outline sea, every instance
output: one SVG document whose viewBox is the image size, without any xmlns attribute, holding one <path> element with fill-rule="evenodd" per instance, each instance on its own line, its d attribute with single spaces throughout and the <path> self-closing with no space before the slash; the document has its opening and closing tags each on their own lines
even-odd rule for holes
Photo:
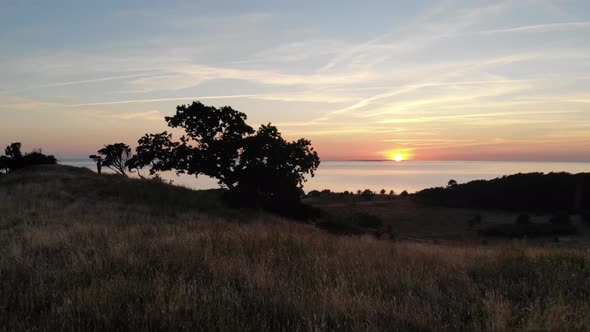
<svg viewBox="0 0 590 332">
<path fill-rule="evenodd" d="M 397 193 L 403 191 L 414 192 L 427 188 L 445 186 L 451 178 L 460 183 L 482 179 L 491 179 L 517 173 L 542 172 L 567 172 L 571 173 L 590 172 L 590 162 L 539 162 L 517 161 L 363 161 L 322 161 L 314 177 L 308 177 L 308 181 L 304 185 L 305 192 L 328 189 L 335 192 L 354 191 L 367 189 L 378 191 L 384 189 L 388 192 L 392 190 Z M 161 177 L 167 180 L 171 180 L 173 184 L 195 189 L 207 189 L 220 188 L 216 180 L 205 176 L 197 177 L 185 174 L 176 175 L 175 172 L 162 172 Z M 96 166 L 91 160 L 77 159 L 62 159 L 61 164 L 87 168 L 96 171 Z"/>
</svg>

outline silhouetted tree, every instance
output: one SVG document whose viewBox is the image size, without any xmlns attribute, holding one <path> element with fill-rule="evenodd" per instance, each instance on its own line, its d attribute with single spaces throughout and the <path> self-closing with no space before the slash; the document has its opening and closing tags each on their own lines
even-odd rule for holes
<svg viewBox="0 0 590 332">
<path fill-rule="evenodd" d="M 101 171 L 103 159 L 101 156 L 97 155 L 90 155 L 89 158 L 93 160 L 96 164 L 97 170 L 97 172 L 100 176 L 101 172 Z"/>
<path fill-rule="evenodd" d="M 448 181 L 447 188 L 453 188 L 457 186 L 458 184 L 456 180 L 452 179 Z"/>
<path fill-rule="evenodd" d="M 389 192 L 389 196 L 390 194 L 391 196 L 395 195 L 395 194 L 394 190 L 390 190 Z"/>
<path fill-rule="evenodd" d="M 106 167 L 112 170 L 121 175 L 126 176 L 127 169 L 131 170 L 134 168 L 128 168 L 128 162 L 131 157 L 131 148 L 127 145 L 123 143 L 117 143 L 113 144 L 106 145 L 101 149 L 98 150 L 98 155 L 91 155 L 90 158 L 96 161 L 96 157 L 101 158 L 101 164 Z M 97 163 L 97 169 L 98 167 L 98 161 Z"/>
<path fill-rule="evenodd" d="M 16 169 L 19 168 L 19 165 L 22 161 L 21 143 L 17 142 L 12 143 L 5 148 L 5 155 L 0 156 L 0 172 L 7 173 Z"/>
<path fill-rule="evenodd" d="M 0 175 L 8 173 L 10 169 L 9 166 L 9 158 L 3 155 L 4 156 L 0 156 Z"/>
<path fill-rule="evenodd" d="M 37 149 L 23 155 L 21 151 L 21 143 L 17 142 L 16 143 L 12 143 L 5 148 L 5 155 L 0 156 L 0 173 L 8 173 L 17 169 L 35 165 L 52 164 L 57 164 L 57 159 L 52 155 L 44 155 L 40 149 Z"/>
<path fill-rule="evenodd" d="M 380 192 L 381 195 L 385 195 L 386 194 L 386 190 L 384 189 L 383 188 Z"/>
<path fill-rule="evenodd" d="M 404 197 L 409 195 L 410 194 L 406 191 L 408 190 L 403 190 L 400 194 L 400 196 Z"/>
<path fill-rule="evenodd" d="M 17 160 L 23 157 L 21 150 L 22 143 L 18 142 L 14 142 L 9 145 L 5 148 L 5 156 L 14 160 Z"/>
<path fill-rule="evenodd" d="M 362 191 L 361 196 L 366 200 L 371 200 L 373 197 L 375 193 L 372 190 L 368 189 L 364 189 L 366 190 Z"/>
<path fill-rule="evenodd" d="M 178 141 L 172 141 L 172 135 L 166 132 L 155 134 L 146 134 L 139 140 L 135 155 L 130 161 L 128 167 L 139 168 L 149 166 L 151 173 L 168 170 L 195 175 L 206 175 L 217 179 L 220 186 L 228 189 L 230 201 L 237 205 L 260 206 L 283 213 L 294 212 L 286 210 L 297 209 L 303 194 L 302 188 L 307 174 L 313 175 L 320 162 L 318 155 L 313 149 L 309 140 L 301 139 L 288 143 L 272 124 L 263 125 L 256 131 L 246 123 L 247 115 L 228 106 L 220 107 L 206 106 L 197 101 L 191 104 L 177 106 L 176 115 L 164 118 L 171 128 L 182 128 L 185 132 Z"/>
</svg>

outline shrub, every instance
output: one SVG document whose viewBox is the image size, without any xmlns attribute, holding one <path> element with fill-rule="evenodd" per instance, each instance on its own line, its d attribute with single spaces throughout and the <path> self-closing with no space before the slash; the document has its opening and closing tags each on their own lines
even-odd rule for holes
<svg viewBox="0 0 590 332">
<path fill-rule="evenodd" d="M 571 219 L 568 213 L 562 212 L 563 213 L 559 213 L 551 217 L 549 221 L 551 224 L 558 225 L 571 225 Z"/>
<path fill-rule="evenodd" d="M 308 192 L 307 196 L 312 197 L 318 197 L 320 196 L 320 192 L 317 190 L 310 190 L 312 191 Z"/>
<path fill-rule="evenodd" d="M 526 214 L 519 214 L 515 222 L 517 224 L 531 224 L 531 219 L 530 215 Z"/>
<path fill-rule="evenodd" d="M 472 227 L 474 226 L 482 223 L 482 216 L 478 214 L 475 215 L 475 216 L 468 220 L 468 223 L 470 227 Z"/>
<path fill-rule="evenodd" d="M 52 165 L 57 164 L 57 159 L 52 155 L 44 155 L 40 149 L 37 149 L 23 155 L 21 151 L 21 143 L 18 142 L 12 143 L 6 147 L 4 156 L 0 156 L 0 174 L 4 173 L 8 173 L 15 170 L 36 165 Z"/>
</svg>

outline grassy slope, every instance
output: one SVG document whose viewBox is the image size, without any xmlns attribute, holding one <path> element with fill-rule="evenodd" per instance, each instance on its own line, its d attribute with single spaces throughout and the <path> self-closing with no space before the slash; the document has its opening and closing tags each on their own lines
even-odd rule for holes
<svg viewBox="0 0 590 332">
<path fill-rule="evenodd" d="M 228 211 L 219 204 L 217 191 L 196 192 L 149 181 L 131 180 L 110 176 L 99 177 L 91 172 L 62 166 L 23 170 L 0 179 L 0 330 L 43 329 L 52 330 L 107 329 L 192 330 L 196 328 L 227 330 L 325 330 L 503 330 L 507 328 L 581 330 L 590 326 L 590 251 L 582 249 L 527 248 L 522 245 L 483 247 L 464 245 L 451 246 L 379 241 L 369 236 L 349 237 L 331 235 L 307 225 L 290 222 L 270 215 L 241 211 Z"/>
</svg>

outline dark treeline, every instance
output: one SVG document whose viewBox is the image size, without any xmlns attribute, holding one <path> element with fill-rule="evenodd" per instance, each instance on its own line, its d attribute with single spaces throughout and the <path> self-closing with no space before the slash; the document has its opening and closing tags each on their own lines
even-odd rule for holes
<svg viewBox="0 0 590 332">
<path fill-rule="evenodd" d="M 19 169 L 34 165 L 53 164 L 57 164 L 57 159 L 52 155 L 46 155 L 39 149 L 23 154 L 21 150 L 21 142 L 10 143 L 5 149 L 4 154 L 0 156 L 0 174 L 8 173 Z"/>
<path fill-rule="evenodd" d="M 459 185 L 452 179 L 447 187 L 440 187 L 427 189 L 417 192 L 414 196 L 418 201 L 423 203 L 463 208 L 473 208 L 496 209 L 519 211 L 554 212 L 559 211 L 570 212 L 577 212 L 590 210 L 590 173 L 573 174 L 562 172 L 558 173 L 522 173 L 489 180 L 478 180 Z"/>
</svg>

